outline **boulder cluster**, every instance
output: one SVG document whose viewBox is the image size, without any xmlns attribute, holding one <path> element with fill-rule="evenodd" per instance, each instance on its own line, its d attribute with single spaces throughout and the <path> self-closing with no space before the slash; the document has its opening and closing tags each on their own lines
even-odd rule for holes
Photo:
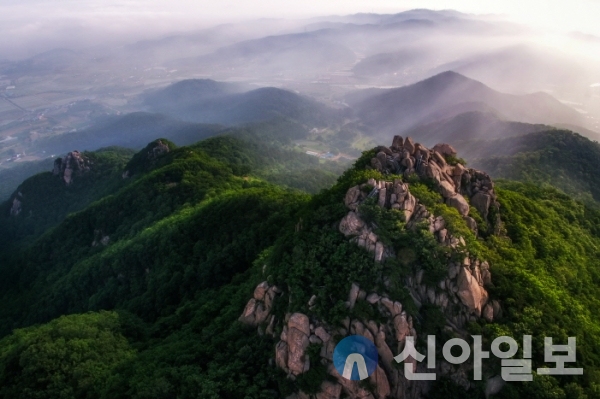
<svg viewBox="0 0 600 399">
<path fill-rule="evenodd" d="M 404 349 L 407 337 L 417 337 L 412 318 L 403 308 L 402 302 L 391 300 L 387 295 L 363 290 L 355 282 L 351 286 L 346 304 L 350 311 L 359 301 L 363 301 L 374 307 L 381 316 L 377 321 L 346 317 L 341 326 L 334 326 L 308 314 L 298 312 L 286 314 L 278 328 L 273 328 L 276 318 L 271 314 L 273 302 L 279 290 L 264 281 L 256 287 L 254 296 L 247 304 L 240 321 L 253 326 L 258 326 L 260 334 L 268 334 L 279 339 L 275 346 L 274 361 L 275 365 L 286 372 L 291 380 L 310 370 L 311 362 L 317 361 L 326 366 L 328 374 L 336 380 L 323 380 L 320 392 L 313 396 L 300 392 L 292 395 L 287 399 L 337 399 L 344 397 L 366 399 L 404 398 L 411 399 L 422 398 L 428 389 L 427 382 L 410 381 L 405 378 L 403 368 L 399 367 L 393 357 Z M 379 360 L 376 370 L 369 378 L 369 385 L 373 388 L 368 390 L 357 381 L 350 381 L 342 377 L 333 365 L 333 353 L 339 338 L 349 335 L 360 335 L 372 341 L 377 348 Z M 444 361 L 439 361 L 435 372 L 440 376 L 445 376 L 466 389 L 470 387 L 468 365 L 454 366 Z M 433 372 L 424 365 L 409 357 L 414 372 Z M 307 352 L 310 345 L 320 345 L 319 359 L 311 359 Z M 457 328 L 452 321 L 447 320 L 446 329 L 465 335 L 465 331 Z M 314 303 L 316 295 L 309 300 L 309 308 Z M 266 331 L 262 331 L 261 325 L 268 325 Z M 281 330 L 278 335 L 274 330 Z"/>
<path fill-rule="evenodd" d="M 379 147 L 369 165 L 391 179 L 370 179 L 349 189 L 342 200 L 348 211 L 339 223 L 338 230 L 353 242 L 371 252 L 376 263 L 395 256 L 401 261 L 406 254 L 385 245 L 376 234 L 377 227 L 361 215 L 361 204 L 371 197 L 379 207 L 403 212 L 406 229 L 426 228 L 451 255 L 447 259 L 445 276 L 435 284 L 426 284 L 425 270 L 417 268 L 404 277 L 402 283 L 412 298 L 412 302 L 419 308 L 426 304 L 436 305 L 444 315 L 444 329 L 457 336 L 467 337 L 466 324 L 483 318 L 491 323 L 503 314 L 500 303 L 490 298 L 487 289 L 493 282 L 489 263 L 469 254 L 465 239 L 451 232 L 443 216 L 436 216 L 410 192 L 410 185 L 396 175 L 409 176 L 415 172 L 421 178 L 433 179 L 446 204 L 457 209 L 469 227 L 477 234 L 477 222 L 469 216 L 470 204 L 475 207 L 484 218 L 488 218 L 493 208 L 498 207 L 493 183 L 487 174 L 465 167 L 456 161 L 456 152 L 447 144 L 436 145 L 432 150 L 396 135 L 392 147 Z M 345 305 L 348 309 L 348 317 L 340 324 L 333 324 L 312 314 L 319 297 L 312 295 L 307 304 L 308 313 L 288 313 L 279 320 L 272 314 L 273 303 L 282 291 L 266 282 L 259 284 L 239 320 L 257 328 L 260 334 L 269 334 L 279 340 L 274 349 L 274 364 L 288 374 L 292 380 L 307 372 L 315 361 L 325 365 L 331 377 L 322 383 L 320 392 L 312 396 L 299 391 L 287 399 L 338 399 L 342 397 L 369 399 L 400 398 L 414 399 L 426 397 L 431 382 L 406 380 L 403 370 L 393 358 L 405 348 L 407 337 L 418 337 L 412 317 L 401 303 L 391 298 L 387 290 L 391 282 L 389 277 L 382 276 L 382 292 L 366 292 L 356 282 L 351 285 Z M 361 335 L 372 341 L 378 349 L 379 362 L 367 385 L 347 380 L 339 375 L 333 364 L 333 351 L 338 341 L 347 335 Z M 468 390 L 471 386 L 468 376 L 472 371 L 470 364 L 455 365 L 438 360 L 435 371 L 439 379 L 442 375 Z M 372 307 L 380 317 L 366 318 L 351 318 L 352 310 L 359 302 Z M 425 364 L 408 357 L 415 372 L 431 372 Z M 310 359 L 307 349 L 312 345 L 320 345 L 319 359 Z M 487 382 L 489 390 L 496 387 L 498 380 L 491 377 Z"/>
<path fill-rule="evenodd" d="M 58 158 L 54 161 L 53 174 L 60 177 L 68 185 L 72 184 L 74 176 L 80 176 L 90 170 L 90 162 L 85 156 L 78 151 L 71 151 L 63 158 Z"/>
<path fill-rule="evenodd" d="M 362 219 L 359 210 L 359 205 L 374 192 L 378 197 L 377 205 L 389 209 L 403 210 L 407 228 L 414 229 L 424 224 L 436 238 L 440 245 L 447 246 L 454 250 L 465 247 L 464 238 L 452 235 L 446 228 L 446 222 L 442 216 L 435 216 L 410 193 L 409 185 L 398 180 L 391 182 L 369 179 L 366 183 L 351 187 L 346 194 L 344 202 L 349 211 L 339 224 L 339 231 L 362 247 L 373 253 L 375 261 L 381 262 L 389 257 L 395 256 L 393 248 L 386 247 L 379 239 L 374 231 L 374 227 Z M 423 284 L 423 269 L 405 281 L 417 306 L 426 303 L 434 304 L 450 312 L 447 316 L 452 326 L 459 330 L 469 321 L 473 321 L 482 315 L 490 322 L 494 319 L 493 304 L 488 302 L 488 294 L 485 286 L 491 284 L 491 274 L 489 270 L 489 264 L 467 254 L 462 263 L 448 261 L 448 276 L 435 287 L 428 287 Z M 459 313 L 453 305 L 460 303 L 464 306 Z M 372 187 L 370 194 L 365 194 Z M 500 311 L 498 305 L 496 315 Z M 469 221 L 470 217 L 464 217 Z"/>
<path fill-rule="evenodd" d="M 420 143 L 414 143 L 410 137 L 404 139 L 400 136 L 395 136 L 391 147 L 379 146 L 376 150 L 376 156 L 371 159 L 371 167 L 385 174 L 402 174 L 408 176 L 414 173 L 423 178 L 432 179 L 436 184 L 440 193 L 448 205 L 457 209 L 461 215 L 467 217 L 469 213 L 469 203 L 464 197 L 468 198 L 472 206 L 476 208 L 484 219 L 488 218 L 491 208 L 498 208 L 493 182 L 489 175 L 483 172 L 467 168 L 456 158 L 457 154 L 453 147 L 448 144 L 438 144 L 431 149 L 428 149 Z M 391 201 L 391 193 L 386 193 L 386 201 Z"/>
<path fill-rule="evenodd" d="M 252 297 L 248 302 L 239 320 L 243 323 L 256 326 L 268 321 L 267 333 L 272 333 L 275 320 L 271 313 L 274 300 L 277 295 L 281 294 L 281 290 L 275 286 L 271 286 L 265 281 L 257 286 Z"/>
<path fill-rule="evenodd" d="M 403 310 L 401 304 L 374 293 L 368 294 L 357 285 L 353 284 L 348 297 L 347 305 L 350 309 L 354 307 L 357 301 L 367 301 L 378 308 L 389 321 L 385 323 L 346 318 L 343 322 L 343 326 L 336 328 L 302 313 L 287 313 L 283 320 L 278 342 L 275 347 L 275 364 L 287 373 L 292 380 L 311 369 L 311 360 L 307 352 L 309 345 L 320 345 L 321 349 L 318 361 L 327 366 L 328 373 L 338 382 L 326 381 L 322 382 L 321 391 L 315 397 L 319 399 L 339 399 L 343 392 L 351 398 L 382 399 L 390 396 L 394 387 L 399 386 L 397 382 L 404 378 L 397 368 L 393 367 L 393 352 L 389 345 L 395 349 L 403 347 L 406 336 L 416 336 L 411 317 Z M 347 380 L 340 375 L 333 365 L 333 353 L 337 342 L 333 336 L 345 336 L 349 334 L 364 336 L 376 344 L 381 361 L 376 370 L 369 378 L 371 385 L 375 387 L 375 394 L 368 391 L 357 382 Z M 266 334 L 276 335 L 273 328 L 275 317 L 271 315 L 272 301 L 276 296 L 278 290 L 264 281 L 256 287 L 255 294 L 248 303 L 240 319 L 244 323 L 259 327 L 261 323 L 267 324 Z M 291 397 L 309 399 L 308 395 L 301 392 Z M 314 303 L 316 296 L 312 296 L 308 304 Z"/>
</svg>

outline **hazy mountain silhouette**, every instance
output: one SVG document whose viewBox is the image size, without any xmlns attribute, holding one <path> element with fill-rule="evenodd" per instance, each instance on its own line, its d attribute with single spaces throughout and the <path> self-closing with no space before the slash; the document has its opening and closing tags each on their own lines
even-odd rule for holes
<svg viewBox="0 0 600 399">
<path fill-rule="evenodd" d="M 423 143 L 430 146 L 440 142 L 445 142 L 458 143 L 462 141 L 471 140 L 494 139 L 521 135 L 534 132 L 550 130 L 552 127 L 542 124 L 530 124 L 526 123 L 502 120 L 494 113 L 487 111 L 472 111 L 470 112 L 462 113 L 455 116 L 415 127 L 405 132 L 404 135 L 411 136 Z"/>
<path fill-rule="evenodd" d="M 591 82 L 600 77 L 595 66 L 587 65 L 585 61 L 578 57 L 563 53 L 553 48 L 535 47 L 523 44 L 519 44 L 479 53 L 471 56 L 464 57 L 456 61 L 442 65 L 432 71 L 436 73 L 448 70 L 452 70 L 488 84 L 509 91 L 517 93 L 521 92 L 543 90 L 573 91 L 587 88 Z"/>
<path fill-rule="evenodd" d="M 213 72 L 223 69 L 234 69 L 242 74 L 250 70 L 255 74 L 262 75 L 269 75 L 281 73 L 305 73 L 309 70 L 321 70 L 339 65 L 345 65 L 354 61 L 356 57 L 353 51 L 343 45 L 321 38 L 321 34 L 312 32 L 269 36 L 263 38 L 245 41 L 221 48 L 210 54 L 198 57 L 173 61 L 169 65 L 176 67 L 183 66 L 199 68 Z"/>
<path fill-rule="evenodd" d="M 382 134 L 402 132 L 424 123 L 431 123 L 444 117 L 448 118 L 471 110 L 494 109 L 503 119 L 529 123 L 566 123 L 582 125 L 584 121 L 578 112 L 545 93 L 537 93 L 520 96 L 500 93 L 479 82 L 452 71 L 447 71 L 417 83 L 399 88 L 386 90 L 365 97 L 360 95 L 349 96 L 347 100 L 356 111 L 358 116 L 366 123 L 377 129 Z"/>
<path fill-rule="evenodd" d="M 35 141 L 36 148 L 50 154 L 61 154 L 75 149 L 84 150 L 94 150 L 109 146 L 118 146 L 137 149 L 145 145 L 150 138 L 163 137 L 171 140 L 179 144 L 189 144 L 213 135 L 222 130 L 222 126 L 179 121 L 168 116 L 143 112 L 137 112 L 120 116 L 109 117 L 102 123 L 81 131 L 61 135 Z"/>
<path fill-rule="evenodd" d="M 339 118 L 340 112 L 330 108 L 316 101 L 289 91 L 271 87 L 261 88 L 245 92 L 235 92 L 241 88 L 232 84 L 215 82 L 211 80 L 187 80 L 172 85 L 162 90 L 150 94 L 144 101 L 151 111 L 163 113 L 182 120 L 205 123 L 215 123 L 227 125 L 234 125 L 252 122 L 258 122 L 281 117 L 288 118 L 313 127 L 326 125 L 331 121 Z"/>
</svg>

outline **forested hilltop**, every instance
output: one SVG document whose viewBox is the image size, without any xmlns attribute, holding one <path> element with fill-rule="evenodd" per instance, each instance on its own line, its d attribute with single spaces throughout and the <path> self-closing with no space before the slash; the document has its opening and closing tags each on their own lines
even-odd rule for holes
<svg viewBox="0 0 600 399">
<path fill-rule="evenodd" d="M 53 170 L 26 180 L 0 209 L 0 398 L 287 398 L 395 397 L 466 398 L 600 398 L 600 307 L 598 303 L 600 278 L 600 212 L 552 188 L 511 181 L 496 183 L 484 172 L 469 168 L 450 145 L 427 148 L 409 139 L 395 138 L 391 146 L 369 150 L 335 182 L 335 170 L 325 171 L 315 159 L 251 137 L 218 136 L 181 148 L 165 139 L 155 140 L 136 154 L 115 147 L 95 152 L 70 153 L 56 162 Z M 471 371 L 459 367 L 440 374 L 434 384 L 402 386 L 401 369 L 381 361 L 380 379 L 363 385 L 342 385 L 327 367 L 331 354 L 327 346 L 350 334 L 372 335 L 380 351 L 390 350 L 397 356 L 398 343 L 407 336 L 417 337 L 417 348 L 423 348 L 427 334 L 437 335 L 439 351 L 446 340 L 467 334 L 483 336 L 486 350 L 495 337 L 533 335 L 533 369 L 544 365 L 543 337 L 551 336 L 560 343 L 577 336 L 577 365 L 585 370 L 583 377 L 534 376 L 532 383 L 512 382 L 490 392 L 490 381 L 498 382 L 500 361 L 490 359 L 481 382 L 473 382 Z M 292 329 L 305 333 L 294 344 Z"/>
</svg>

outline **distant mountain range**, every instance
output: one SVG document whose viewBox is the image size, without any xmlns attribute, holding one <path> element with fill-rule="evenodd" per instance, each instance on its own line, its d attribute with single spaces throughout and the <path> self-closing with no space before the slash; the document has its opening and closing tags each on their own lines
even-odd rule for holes
<svg viewBox="0 0 600 399">
<path fill-rule="evenodd" d="M 413 137 L 423 143 L 431 146 L 441 142 L 452 142 L 457 149 L 462 153 L 470 153 L 467 151 L 463 151 L 461 145 L 468 145 L 468 142 L 475 140 L 488 140 L 521 135 L 534 132 L 551 130 L 553 127 L 542 124 L 532 124 L 520 122 L 508 121 L 502 119 L 494 113 L 489 111 L 471 111 L 430 123 L 423 124 L 404 132 L 404 135 Z"/>
<path fill-rule="evenodd" d="M 567 93 L 584 88 L 600 76 L 596 68 L 580 57 L 575 57 L 565 52 L 552 48 L 522 44 L 518 44 L 478 53 L 439 66 L 430 72 L 437 73 L 449 70 L 455 71 L 477 80 L 485 82 L 491 86 L 513 93 L 522 93 L 552 88 L 554 92 Z"/>
<path fill-rule="evenodd" d="M 222 130 L 223 126 L 180 121 L 165 115 L 143 112 L 135 112 L 124 115 L 107 117 L 100 123 L 81 131 L 39 139 L 34 144 L 36 149 L 45 151 L 49 154 L 61 154 L 75 149 L 88 150 L 94 150 L 109 146 L 119 146 L 137 149 L 141 148 L 152 137 L 164 137 L 181 144 L 189 144 L 213 135 Z"/>
<path fill-rule="evenodd" d="M 234 70 L 242 76 L 249 74 L 261 76 L 270 76 L 285 73 L 301 74 L 322 70 L 326 64 L 328 68 L 342 67 L 352 63 L 356 57 L 352 50 L 342 44 L 329 40 L 322 35 L 314 32 L 308 32 L 274 36 L 268 36 L 263 38 L 244 41 L 221 48 L 212 53 L 194 58 L 176 60 L 168 63 L 171 67 L 192 66 L 208 72 L 218 73 L 222 70 Z"/>
<path fill-rule="evenodd" d="M 164 89 L 150 93 L 143 98 L 143 103 L 150 111 L 162 113 L 182 120 L 195 122 L 230 125 L 264 121 L 275 118 L 287 118 L 306 125 L 312 128 L 316 126 L 326 126 L 333 121 L 339 120 L 343 113 L 338 110 L 332 109 L 314 100 L 287 90 L 270 87 L 265 87 L 244 92 L 240 85 L 216 82 L 211 80 L 186 80 L 174 84 Z"/>
<path fill-rule="evenodd" d="M 525 95 L 515 95 L 500 93 L 479 82 L 452 71 L 447 71 L 417 83 L 395 89 L 372 91 L 365 94 L 359 93 L 348 96 L 347 101 L 356 111 L 357 115 L 366 123 L 370 125 L 382 135 L 401 132 L 414 128 L 419 125 L 453 117 L 459 114 L 472 111 L 493 110 L 504 119 L 513 121 L 529 123 L 568 123 L 579 126 L 585 122 L 580 114 L 544 92 Z"/>
</svg>

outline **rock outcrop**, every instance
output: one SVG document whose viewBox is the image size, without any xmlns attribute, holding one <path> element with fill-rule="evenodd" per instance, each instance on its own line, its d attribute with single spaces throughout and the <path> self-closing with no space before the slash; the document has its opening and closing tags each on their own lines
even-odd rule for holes
<svg viewBox="0 0 600 399">
<path fill-rule="evenodd" d="M 274 363 L 293 380 L 309 370 L 317 361 L 326 366 L 331 378 L 322 383 L 320 392 L 312 397 L 300 391 L 287 399 L 311 398 L 338 399 L 342 397 L 379 399 L 392 398 L 420 399 L 425 397 L 431 385 L 429 381 L 410 381 L 405 378 L 404 369 L 396 363 L 394 356 L 402 351 L 409 336 L 416 340 L 417 334 L 412 313 L 389 293 L 389 277 L 382 276 L 382 288 L 375 292 L 364 290 L 356 282 L 350 285 L 345 305 L 348 309 L 348 317 L 340 324 L 332 324 L 311 313 L 319 299 L 316 294 L 307 296 L 307 313 L 289 313 L 277 320 L 272 313 L 272 305 L 281 291 L 265 282 L 258 285 L 240 317 L 240 321 L 258 328 L 259 333 L 266 332 L 277 340 L 273 351 Z M 493 282 L 489 263 L 469 253 L 464 237 L 456 236 L 443 216 L 435 215 L 410 192 L 410 185 L 395 175 L 388 180 L 370 179 L 348 189 L 342 200 L 348 212 L 339 222 L 338 229 L 349 240 L 371 253 L 375 262 L 383 262 L 389 258 L 402 258 L 402 253 L 397 254 L 377 236 L 377 226 L 361 215 L 362 204 L 369 199 L 379 207 L 401 212 L 405 223 L 404 228 L 410 230 L 427 229 L 447 253 L 445 275 L 434 284 L 427 278 L 425 270 L 417 267 L 400 281 L 411 297 L 410 301 L 419 308 L 426 304 L 434 305 L 444 314 L 445 331 L 458 336 L 467 336 L 466 324 L 482 319 L 491 322 L 502 316 L 500 302 L 490 299 L 487 289 Z M 430 150 L 408 138 L 404 140 L 396 135 L 391 148 L 379 147 L 370 165 L 384 174 L 403 174 L 407 177 L 414 173 L 425 179 L 434 179 L 437 188 L 447 204 L 457 209 L 467 225 L 477 235 L 477 223 L 469 216 L 470 202 L 485 219 L 492 214 L 491 209 L 498 206 L 491 179 L 482 172 L 467 168 L 460 164 L 449 165 L 445 157 L 456 157 L 454 149 L 446 144 L 439 144 Z M 379 362 L 367 385 L 342 378 L 333 365 L 333 352 L 338 341 L 347 335 L 360 335 L 372 341 L 377 347 Z M 444 376 L 468 391 L 471 385 L 468 378 L 469 366 L 455 366 L 443 361 L 437 361 L 435 372 L 439 377 Z M 350 318 L 355 307 L 370 307 L 379 316 Z M 415 372 L 433 372 L 424 365 L 409 357 Z M 312 345 L 320 346 L 319 359 L 310 359 L 307 350 Z M 497 392 L 497 381 L 490 379 L 488 386 L 490 392 Z"/>
<path fill-rule="evenodd" d="M 85 156 L 78 151 L 71 151 L 63 158 L 58 158 L 54 161 L 53 174 L 60 177 L 67 185 L 71 184 L 76 176 L 80 176 L 90 170 L 90 162 Z"/>
<path fill-rule="evenodd" d="M 156 141 L 153 146 L 149 149 L 148 154 L 148 159 L 153 160 L 154 160 L 167 153 L 170 152 L 169 146 L 161 140 L 156 140 Z"/>
<path fill-rule="evenodd" d="M 13 199 L 12 204 L 12 205 L 9 212 L 11 216 L 17 216 L 21 213 L 22 209 L 22 202 L 23 196 L 21 192 L 18 192 Z"/>
<path fill-rule="evenodd" d="M 92 243 L 92 247 L 96 247 L 100 245 L 105 246 L 107 246 L 110 242 L 110 236 L 109 236 L 105 234 L 100 230 L 94 230 L 94 239 Z"/>
<path fill-rule="evenodd" d="M 270 324 L 273 322 L 271 312 L 274 301 L 277 295 L 282 292 L 275 286 L 271 286 L 265 281 L 256 287 L 253 297 L 248 302 L 242 315 L 240 316 L 239 321 L 246 324 L 257 326 L 269 319 Z"/>
<path fill-rule="evenodd" d="M 371 167 L 385 174 L 402 174 L 408 176 L 414 173 L 423 178 L 432 179 L 436 184 L 447 205 L 457 209 L 460 214 L 466 217 L 470 210 L 469 201 L 474 206 L 484 219 L 489 218 L 491 209 L 498 209 L 499 205 L 496 200 L 493 181 L 486 173 L 465 167 L 454 159 L 451 165 L 445 158 L 457 156 L 453 147 L 447 144 L 438 144 L 432 149 L 428 149 L 419 143 L 414 143 L 410 137 L 404 139 L 400 136 L 395 136 L 391 148 L 378 146 L 376 155 L 371 161 Z M 351 200 L 357 194 L 354 189 Z M 497 225 L 498 220 L 494 220 L 492 225 Z"/>
</svg>

